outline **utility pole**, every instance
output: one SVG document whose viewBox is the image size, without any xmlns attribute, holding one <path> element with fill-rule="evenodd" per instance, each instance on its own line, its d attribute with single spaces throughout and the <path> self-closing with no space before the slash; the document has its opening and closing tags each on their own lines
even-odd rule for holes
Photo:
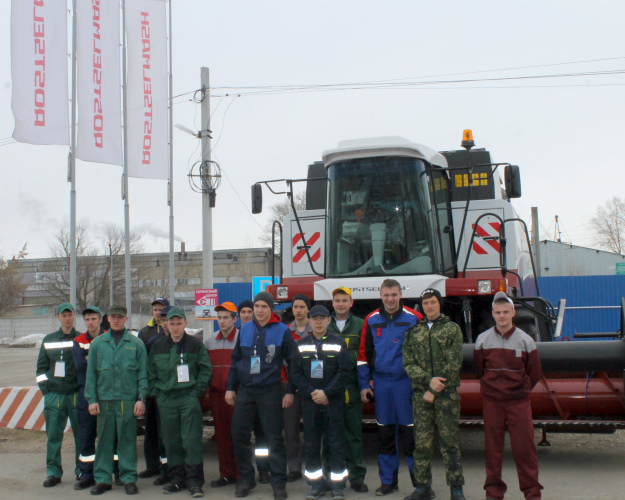
<svg viewBox="0 0 625 500">
<path fill-rule="evenodd" d="M 534 259 L 536 270 L 537 277 L 541 277 L 542 273 L 540 254 L 539 226 L 538 208 L 536 207 L 531 207 L 532 233 L 532 251 L 534 255 Z"/>
<path fill-rule="evenodd" d="M 212 231 L 212 208 L 215 204 L 215 191 L 211 183 L 211 140 L 210 117 L 210 97 L 209 68 L 201 67 L 201 78 L 202 97 L 201 106 L 201 126 L 200 135 L 202 152 L 201 156 L 202 162 L 200 170 L 202 193 L 203 251 L 203 289 L 213 288 L 213 254 Z M 214 332 L 214 325 L 212 319 L 204 330 L 204 339 Z"/>
<path fill-rule="evenodd" d="M 168 204 L 170 209 L 169 220 L 169 286 L 170 302 L 172 306 L 175 306 L 175 286 L 176 282 L 175 277 L 174 242 L 174 216 L 173 193 L 173 65 L 172 61 L 173 57 L 172 46 L 172 0 L 169 0 L 168 4 L 169 8 L 169 27 L 168 31 L 169 39 L 169 180 L 167 188 L 168 190 Z"/>
<path fill-rule="evenodd" d="M 113 293 L 113 261 L 112 246 L 109 242 L 110 260 L 109 282 L 110 291 L 109 292 L 109 310 L 113 303 L 114 296 Z"/>
</svg>

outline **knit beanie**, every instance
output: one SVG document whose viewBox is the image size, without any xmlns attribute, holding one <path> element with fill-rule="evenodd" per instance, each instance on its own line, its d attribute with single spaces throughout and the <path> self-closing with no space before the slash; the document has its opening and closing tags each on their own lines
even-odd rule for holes
<svg viewBox="0 0 625 500">
<path fill-rule="evenodd" d="M 299 293 L 301 294 L 296 294 L 293 298 L 291 302 L 293 303 L 297 300 L 300 300 L 304 302 L 309 310 L 310 310 L 311 306 L 311 302 L 309 297 L 307 295 L 303 294 Z"/>
<path fill-rule="evenodd" d="M 257 294 L 254 298 L 254 304 L 259 301 L 262 301 L 266 303 L 270 308 L 273 312 L 274 306 L 274 298 L 269 292 L 263 291 Z"/>
<path fill-rule="evenodd" d="M 420 297 L 422 302 L 424 298 L 430 298 L 429 296 L 433 296 L 437 298 L 438 301 L 440 306 L 442 307 L 442 301 L 441 294 L 438 290 L 434 289 L 427 289 L 422 292 L 422 293 Z M 428 297 L 424 297 L 427 295 Z"/>
<path fill-rule="evenodd" d="M 240 314 L 242 309 L 247 307 L 248 308 L 253 309 L 254 304 L 253 301 L 249 300 L 243 300 L 238 306 L 238 313 Z"/>
</svg>

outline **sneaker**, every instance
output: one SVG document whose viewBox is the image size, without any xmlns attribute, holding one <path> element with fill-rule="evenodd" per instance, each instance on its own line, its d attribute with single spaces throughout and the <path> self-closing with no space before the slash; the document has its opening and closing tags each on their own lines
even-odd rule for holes
<svg viewBox="0 0 625 500">
<path fill-rule="evenodd" d="M 397 483 L 391 484 L 385 484 L 383 483 L 377 490 L 376 488 L 375 495 L 378 496 L 384 496 L 392 493 L 397 490 L 398 490 L 398 486 Z"/>
<path fill-rule="evenodd" d="M 236 477 L 232 476 L 234 477 L 221 477 L 211 482 L 210 486 L 214 488 L 217 488 L 231 485 L 236 484 Z"/>
<path fill-rule="evenodd" d="M 356 482 L 350 482 L 350 485 L 351 489 L 359 493 L 365 493 L 369 491 L 368 487 L 364 482 L 360 481 Z"/>
<path fill-rule="evenodd" d="M 335 500 L 342 500 L 344 499 L 344 495 L 343 490 L 342 488 L 333 488 L 332 491 L 332 499 Z"/>
<path fill-rule="evenodd" d="M 259 483 L 262 484 L 269 484 L 271 476 L 269 471 L 259 471 Z"/>
<path fill-rule="evenodd" d="M 287 498 L 287 492 L 285 487 L 283 486 L 277 486 L 273 488 L 274 494 L 274 500 L 286 500 Z"/>
<path fill-rule="evenodd" d="M 137 487 L 135 483 L 126 483 L 124 486 L 125 491 L 127 495 L 135 495 L 139 493 L 138 487 Z"/>
<path fill-rule="evenodd" d="M 112 487 L 110 484 L 102 483 L 96 483 L 96 484 L 92 489 L 91 487 L 90 494 L 93 495 L 100 495 L 112 489 Z"/>
<path fill-rule="evenodd" d="M 191 497 L 195 498 L 199 498 L 204 496 L 203 490 L 199 487 L 189 487 L 189 489 L 188 489 L 191 496 Z"/>
<path fill-rule="evenodd" d="M 54 476 L 49 476 L 44 480 L 43 485 L 43 487 L 50 488 L 48 487 L 53 487 L 60 483 L 61 481 L 62 480 L 58 477 Z"/>
<path fill-rule="evenodd" d="M 289 471 L 287 475 L 287 482 L 294 482 L 302 478 L 302 474 L 301 471 Z"/>
<path fill-rule="evenodd" d="M 404 500 L 432 500 L 431 489 L 429 485 L 417 485 L 413 493 L 409 496 L 404 498 Z"/>
<path fill-rule="evenodd" d="M 241 482 L 243 481 L 238 481 L 236 485 L 235 493 L 235 497 L 240 498 L 242 498 L 248 496 L 249 492 L 256 486 L 255 482 L 251 483 Z"/>
<path fill-rule="evenodd" d="M 155 468 L 150 468 L 138 473 L 138 477 L 142 479 L 148 478 L 159 475 L 159 468 L 157 467 Z"/>
<path fill-rule="evenodd" d="M 90 487 L 95 485 L 95 481 L 93 477 L 90 477 L 86 478 L 81 478 L 78 482 L 74 484 L 74 490 L 82 490 Z"/>
<path fill-rule="evenodd" d="M 451 500 L 466 500 L 466 499 L 463 493 L 463 489 L 462 485 L 458 485 L 460 486 L 451 486 L 450 488 L 451 496 Z"/>
</svg>

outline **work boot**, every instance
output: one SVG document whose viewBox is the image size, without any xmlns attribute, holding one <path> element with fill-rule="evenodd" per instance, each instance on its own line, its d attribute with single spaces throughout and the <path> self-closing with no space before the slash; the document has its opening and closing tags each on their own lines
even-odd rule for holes
<svg viewBox="0 0 625 500">
<path fill-rule="evenodd" d="M 161 472 L 157 478 L 153 481 L 153 484 L 157 486 L 162 486 L 168 483 L 169 479 L 167 473 L 165 473 Z"/>
<path fill-rule="evenodd" d="M 287 498 L 287 492 L 285 487 L 283 486 L 277 486 L 273 488 L 274 494 L 274 500 L 286 500 Z"/>
<path fill-rule="evenodd" d="M 413 493 L 409 496 L 403 500 L 432 500 L 431 489 L 429 485 L 417 485 Z"/>
<path fill-rule="evenodd" d="M 302 473 L 299 471 L 289 471 L 287 475 L 287 482 L 294 482 L 302 478 Z"/>
<path fill-rule="evenodd" d="M 213 488 L 217 488 L 231 485 L 236 483 L 236 477 L 232 476 L 233 477 L 221 477 L 217 479 L 212 481 L 210 485 Z"/>
<path fill-rule="evenodd" d="M 259 481 L 257 481 L 261 484 L 269 484 L 271 476 L 269 471 L 266 471 L 262 470 L 264 471 L 259 471 Z"/>
<path fill-rule="evenodd" d="M 466 500 L 466 499 L 463 493 L 463 489 L 462 485 L 457 485 L 459 486 L 452 486 L 450 487 L 451 495 L 451 500 Z"/>
<path fill-rule="evenodd" d="M 235 497 L 240 498 L 242 498 L 248 496 L 249 492 L 256 486 L 256 482 L 250 483 L 244 482 L 242 481 L 238 481 L 236 486 L 235 493 Z"/>
<path fill-rule="evenodd" d="M 126 494 L 129 495 L 135 495 L 139 493 L 138 487 L 137 487 L 135 483 L 126 483 L 124 486 Z"/>
<path fill-rule="evenodd" d="M 186 485 L 173 482 L 164 485 L 162 489 L 163 493 L 168 494 L 176 493 L 179 492 L 185 488 L 185 486 Z"/>
<path fill-rule="evenodd" d="M 78 482 L 74 484 L 74 490 L 82 490 L 95 485 L 95 481 L 93 477 L 84 477 L 86 478 L 81 478 Z"/>
<path fill-rule="evenodd" d="M 100 495 L 112 489 L 112 487 L 110 484 L 102 483 L 96 483 L 96 484 L 92 489 L 91 487 L 90 494 L 93 495 Z"/>
<path fill-rule="evenodd" d="M 359 493 L 365 493 L 369 491 L 368 486 L 362 481 L 356 481 L 354 482 L 350 482 L 350 485 L 351 489 Z"/>
<path fill-rule="evenodd" d="M 344 496 L 343 489 L 339 487 L 336 487 L 332 489 L 332 500 L 344 500 Z"/>
<path fill-rule="evenodd" d="M 155 468 L 150 468 L 138 473 L 138 477 L 143 479 L 148 478 L 159 475 L 159 468 L 157 467 Z"/>
<path fill-rule="evenodd" d="M 416 488 L 418 484 L 415 477 L 414 473 L 411 472 L 410 475 L 412 486 Z"/>
<path fill-rule="evenodd" d="M 321 484 L 312 484 L 310 493 L 305 496 L 306 500 L 316 500 L 324 496 L 326 492 L 325 485 Z"/>
<path fill-rule="evenodd" d="M 192 498 L 200 498 L 204 496 L 203 490 L 199 487 L 195 486 L 191 487 L 189 487 L 189 492 Z"/>
<path fill-rule="evenodd" d="M 384 496 L 392 493 L 397 490 L 398 490 L 398 486 L 395 482 L 395 484 L 386 484 L 382 483 L 380 487 L 375 491 L 375 495 L 378 496 Z"/>
<path fill-rule="evenodd" d="M 44 480 L 43 485 L 43 487 L 50 488 L 48 487 L 53 487 L 60 483 L 61 479 L 55 476 L 49 476 Z"/>
</svg>

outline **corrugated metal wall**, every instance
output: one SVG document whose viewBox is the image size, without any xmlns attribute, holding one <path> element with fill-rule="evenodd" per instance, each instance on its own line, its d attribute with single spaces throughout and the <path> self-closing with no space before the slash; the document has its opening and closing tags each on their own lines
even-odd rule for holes
<svg viewBox="0 0 625 500">
<path fill-rule="evenodd" d="M 241 283 L 214 283 L 213 287 L 218 290 L 219 303 L 227 302 L 231 302 L 237 306 L 244 300 L 253 300 L 252 293 L 252 283 L 246 282 Z M 291 306 L 290 302 L 285 304 L 276 304 L 275 310 L 279 311 Z M 235 327 L 240 328 L 240 320 L 238 318 Z M 215 328 L 218 329 L 217 323 L 215 321 Z"/>
<path fill-rule="evenodd" d="M 556 307 L 561 298 L 566 299 L 566 311 L 563 326 L 562 335 L 573 339 L 575 332 L 617 332 L 620 328 L 620 309 L 621 297 L 625 297 L 625 275 L 618 275 L 614 276 L 582 276 L 540 277 L 539 282 L 542 296 L 548 300 Z M 590 309 L 568 309 L 571 307 L 594 307 Z M 606 308 L 606 306 L 618 306 L 615 308 Z"/>
</svg>

